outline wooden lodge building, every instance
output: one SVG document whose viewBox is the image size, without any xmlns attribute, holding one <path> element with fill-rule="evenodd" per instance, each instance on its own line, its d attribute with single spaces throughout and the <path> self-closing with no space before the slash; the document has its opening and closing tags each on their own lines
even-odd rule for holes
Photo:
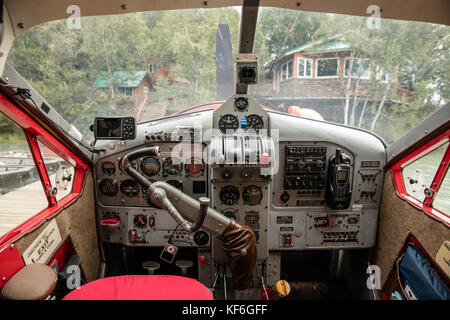
<svg viewBox="0 0 450 320">
<path fill-rule="evenodd" d="M 349 92 L 352 104 L 354 95 L 358 95 L 357 109 L 357 117 L 368 94 L 369 98 L 369 105 L 380 98 L 378 94 L 369 94 L 368 88 L 369 83 L 375 80 L 386 83 L 390 81 L 397 82 L 376 66 L 372 60 L 364 58 L 363 53 L 356 53 L 351 44 L 342 38 L 335 38 L 322 41 L 312 42 L 290 50 L 286 52 L 270 63 L 268 67 L 268 78 L 258 85 L 250 89 L 252 94 L 261 102 L 272 108 L 284 111 L 291 105 L 312 109 L 320 113 L 326 120 L 338 122 L 342 122 L 344 111 L 347 83 L 352 53 L 355 57 L 353 61 L 351 86 Z M 399 100 L 408 99 L 410 92 L 404 88 L 396 87 L 394 96 Z M 392 104 L 394 100 L 387 99 L 386 105 Z M 359 79 L 358 89 L 355 93 L 356 84 Z"/>
</svg>

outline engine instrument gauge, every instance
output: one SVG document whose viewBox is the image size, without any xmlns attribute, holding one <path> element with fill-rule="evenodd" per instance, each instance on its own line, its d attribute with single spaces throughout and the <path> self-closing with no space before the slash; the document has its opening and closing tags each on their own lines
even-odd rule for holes
<svg viewBox="0 0 450 320">
<path fill-rule="evenodd" d="M 230 185 L 222 188 L 219 195 L 220 200 L 225 204 L 230 206 L 236 204 L 240 197 L 239 189 L 234 186 Z"/>
<path fill-rule="evenodd" d="M 250 129 L 259 130 L 263 128 L 264 126 L 264 122 L 262 118 L 259 115 L 253 114 L 246 117 L 247 123 L 247 128 Z"/>
<path fill-rule="evenodd" d="M 154 157 L 145 157 L 141 162 L 141 171 L 148 176 L 153 176 L 158 174 L 160 170 L 161 166 L 160 165 L 159 160 Z"/>
<path fill-rule="evenodd" d="M 102 179 L 99 184 L 99 188 L 100 192 L 106 196 L 111 197 L 115 196 L 117 194 L 118 190 L 118 186 L 116 182 L 114 180 L 110 179 Z"/>
<path fill-rule="evenodd" d="M 116 169 L 114 163 L 110 161 L 104 161 L 102 165 L 102 172 L 107 175 L 112 175 L 114 174 Z"/>
<path fill-rule="evenodd" d="M 226 133 L 228 131 L 226 130 L 233 131 L 237 130 L 239 126 L 239 122 L 237 118 L 234 115 L 230 114 L 226 114 L 221 117 L 218 124 L 219 128 L 222 133 Z"/>
<path fill-rule="evenodd" d="M 182 191 L 183 191 L 183 185 L 182 181 L 174 180 L 168 180 L 167 183 Z"/>
<path fill-rule="evenodd" d="M 243 111 L 247 110 L 249 104 L 247 99 L 243 97 L 240 97 L 235 100 L 235 109 L 239 111 Z"/>
<path fill-rule="evenodd" d="M 245 224 L 252 226 L 254 226 L 258 223 L 259 219 L 259 213 L 257 212 L 251 211 L 247 213 L 244 218 Z"/>
<path fill-rule="evenodd" d="M 255 205 L 259 204 L 262 199 L 263 195 L 261 190 L 258 186 L 252 185 L 245 188 L 242 195 L 244 203 L 251 206 L 255 206 Z"/>
<path fill-rule="evenodd" d="M 189 162 L 185 164 L 185 167 L 186 175 L 192 177 L 198 177 L 202 175 L 204 171 L 205 167 L 202 159 L 193 157 L 189 160 Z"/>
<path fill-rule="evenodd" d="M 137 161 L 135 160 L 134 160 L 130 162 L 131 166 L 131 167 L 137 171 L 139 167 L 139 165 Z M 119 169 L 123 172 L 126 173 L 126 171 L 122 170 L 123 169 Z M 119 164 L 120 162 L 120 157 L 119 159 Z"/>
<path fill-rule="evenodd" d="M 221 210 L 221 213 L 227 217 L 235 220 L 238 221 L 238 217 L 237 210 L 231 209 L 232 208 L 228 208 L 224 210 Z"/>
<path fill-rule="evenodd" d="M 240 174 L 240 178 L 245 181 L 247 181 L 251 179 L 252 175 L 251 171 L 247 168 L 245 168 L 241 170 Z"/>
<path fill-rule="evenodd" d="M 181 175 L 181 173 L 183 169 L 183 165 L 180 159 L 171 157 L 168 157 L 163 163 L 162 167 L 163 171 L 163 175 Z"/>
<path fill-rule="evenodd" d="M 121 192 L 126 196 L 131 197 L 135 197 L 139 194 L 140 190 L 140 188 L 139 184 L 135 181 L 131 179 L 126 179 L 128 180 L 125 180 L 121 183 L 120 188 Z"/>
<path fill-rule="evenodd" d="M 135 216 L 133 221 L 136 228 L 142 228 L 146 227 L 147 223 L 147 217 L 144 215 L 140 214 Z"/>
<path fill-rule="evenodd" d="M 195 234 L 193 239 L 194 239 L 195 244 L 200 245 L 198 246 L 203 246 L 207 244 L 209 240 L 209 236 L 205 231 L 201 230 L 202 231 L 199 231 Z"/>
</svg>

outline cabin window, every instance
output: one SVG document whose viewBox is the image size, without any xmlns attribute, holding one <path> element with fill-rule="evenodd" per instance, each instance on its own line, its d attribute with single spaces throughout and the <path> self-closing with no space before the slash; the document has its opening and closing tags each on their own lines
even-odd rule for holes
<svg viewBox="0 0 450 320">
<path fill-rule="evenodd" d="M 120 93 L 126 96 L 132 96 L 132 90 L 134 90 L 130 87 L 120 87 L 119 90 Z"/>
<path fill-rule="evenodd" d="M 383 82 L 388 82 L 390 79 L 389 75 L 386 71 L 386 70 L 382 68 L 378 68 L 377 77 L 377 79 L 382 81 Z"/>
<path fill-rule="evenodd" d="M 148 67 L 148 71 L 149 73 L 153 73 L 156 72 L 156 65 L 154 62 L 153 64 L 149 64 Z"/>
<path fill-rule="evenodd" d="M 143 89 L 143 93 L 146 94 L 149 92 L 149 88 L 146 86 L 144 86 Z"/>
<path fill-rule="evenodd" d="M 284 80 L 289 79 L 293 77 L 293 60 L 291 60 L 287 62 L 281 65 L 281 80 Z"/>
<path fill-rule="evenodd" d="M 336 58 L 323 58 L 321 59 L 317 59 L 316 69 L 316 73 L 317 77 L 337 77 L 338 75 L 338 59 Z"/>
<path fill-rule="evenodd" d="M 291 60 L 287 62 L 287 79 L 292 78 L 293 76 L 293 60 Z"/>
<path fill-rule="evenodd" d="M 441 161 L 449 144 L 448 142 L 417 159 L 413 159 L 404 167 L 402 172 L 406 193 L 410 196 L 421 202 L 425 200 L 425 195 L 426 189 L 430 188 L 432 182 L 435 176 L 437 170 L 441 163 Z M 447 212 L 450 211 L 447 207 Z"/>
<path fill-rule="evenodd" d="M 364 79 L 369 79 L 370 75 L 370 60 L 368 59 L 355 58 L 354 60 L 353 58 L 352 75 L 354 77 Z M 347 78 L 349 74 L 350 64 L 350 58 L 345 58 L 345 75 Z"/>
<path fill-rule="evenodd" d="M 48 201 L 46 196 L 28 144 L 22 129 L 1 113 L 0 114 L 0 236 L 8 232 L 15 227 L 24 222 L 39 212 L 48 207 Z"/>
<path fill-rule="evenodd" d="M 312 59 L 307 59 L 302 58 L 298 59 L 298 77 L 303 78 L 311 78 L 312 76 Z"/>
<path fill-rule="evenodd" d="M 433 207 L 438 210 L 447 214 L 450 214 L 450 171 L 447 171 L 446 175 L 440 187 L 436 197 L 433 202 Z"/>
<path fill-rule="evenodd" d="M 45 166 L 47 170 L 52 187 L 56 188 L 56 193 L 55 197 L 57 201 L 59 201 L 64 198 L 68 195 L 72 193 L 73 184 L 74 180 L 75 168 L 74 169 L 75 162 L 65 154 L 64 157 L 67 158 L 67 161 L 64 159 L 56 152 L 51 149 L 46 145 L 40 141 L 38 141 L 39 148 L 44 161 Z"/>
<path fill-rule="evenodd" d="M 283 64 L 281 67 L 281 80 L 285 80 L 286 78 L 286 66 L 287 68 L 286 64 Z"/>
</svg>

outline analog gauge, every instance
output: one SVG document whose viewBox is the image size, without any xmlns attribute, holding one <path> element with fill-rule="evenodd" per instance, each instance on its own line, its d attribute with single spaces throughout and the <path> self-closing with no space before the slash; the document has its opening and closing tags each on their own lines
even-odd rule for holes
<svg viewBox="0 0 450 320">
<path fill-rule="evenodd" d="M 182 181 L 174 180 L 168 180 L 167 183 L 182 191 L 183 191 L 183 185 Z"/>
<path fill-rule="evenodd" d="M 234 186 L 229 185 L 222 188 L 219 195 L 220 200 L 225 204 L 230 206 L 236 204 L 240 197 L 239 189 Z"/>
<path fill-rule="evenodd" d="M 136 160 L 132 160 L 134 161 L 131 161 L 131 164 L 132 168 L 136 170 L 137 171 L 139 167 L 138 162 Z M 127 173 L 123 170 L 121 170 L 121 171 Z M 119 162 L 120 164 L 120 160 L 119 158 Z"/>
<path fill-rule="evenodd" d="M 251 179 L 252 175 L 249 169 L 245 168 L 241 170 L 240 174 L 240 178 L 245 181 L 249 181 L 247 180 Z"/>
<path fill-rule="evenodd" d="M 226 181 L 230 180 L 232 177 L 232 170 L 228 168 L 226 168 L 222 170 L 221 175 L 222 179 Z"/>
<path fill-rule="evenodd" d="M 185 164 L 185 170 L 187 175 L 196 178 L 194 177 L 198 177 L 203 174 L 205 168 L 202 159 L 193 157 L 193 158 L 190 159 L 189 163 Z"/>
<path fill-rule="evenodd" d="M 223 211 L 221 211 L 222 214 L 231 219 L 238 220 L 237 211 L 238 210 L 234 210 L 229 208 L 230 209 L 226 209 Z"/>
<path fill-rule="evenodd" d="M 181 173 L 183 169 L 183 165 L 179 159 L 171 157 L 168 157 L 163 163 L 162 167 L 163 171 L 163 175 L 181 175 Z"/>
<path fill-rule="evenodd" d="M 160 164 L 159 160 L 153 157 L 145 157 L 141 162 L 141 171 L 148 176 L 153 176 L 158 174 L 160 170 Z"/>
<path fill-rule="evenodd" d="M 253 185 L 246 187 L 243 192 L 243 201 L 248 205 L 253 206 L 257 205 L 261 201 L 263 196 L 260 188 L 254 185 Z"/>
<path fill-rule="evenodd" d="M 235 100 L 235 106 L 236 110 L 240 111 L 244 111 L 247 110 L 249 104 L 247 99 L 243 97 L 240 97 Z"/>
<path fill-rule="evenodd" d="M 263 128 L 264 124 L 263 119 L 259 116 L 255 114 L 253 114 L 246 117 L 247 123 L 247 128 L 250 129 L 258 130 Z"/>
<path fill-rule="evenodd" d="M 133 221 L 136 228 L 142 228 L 146 227 L 147 223 L 147 217 L 144 215 L 140 214 L 135 216 Z"/>
<path fill-rule="evenodd" d="M 205 231 L 201 230 L 202 231 L 199 231 L 195 234 L 193 239 L 194 239 L 195 244 L 196 244 L 199 246 L 203 246 L 207 244 L 209 240 L 209 236 Z"/>
<path fill-rule="evenodd" d="M 226 133 L 228 129 L 233 131 L 237 130 L 239 126 L 239 122 L 237 118 L 234 115 L 230 114 L 226 114 L 221 117 L 219 121 L 219 128 L 221 132 Z"/>
<path fill-rule="evenodd" d="M 254 212 L 252 211 L 246 214 L 244 218 L 245 224 L 250 225 L 255 225 L 257 224 L 259 220 L 259 216 L 258 212 Z"/>
<path fill-rule="evenodd" d="M 139 193 L 140 192 L 140 188 L 139 184 L 135 181 L 131 179 L 127 179 L 121 183 L 120 188 L 121 192 L 126 196 L 131 197 L 136 197 Z"/>
<path fill-rule="evenodd" d="M 100 181 L 99 186 L 100 192 L 106 196 L 111 197 L 115 196 L 117 194 L 118 190 L 118 186 L 116 182 L 114 180 L 110 179 L 104 179 Z"/>
<path fill-rule="evenodd" d="M 104 174 L 109 175 L 113 175 L 115 172 L 115 166 L 113 162 L 109 161 L 104 161 L 102 165 L 102 170 Z"/>
</svg>

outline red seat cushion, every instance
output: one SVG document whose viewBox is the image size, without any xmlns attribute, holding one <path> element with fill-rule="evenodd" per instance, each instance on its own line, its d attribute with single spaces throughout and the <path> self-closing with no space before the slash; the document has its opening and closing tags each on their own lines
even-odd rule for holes
<svg viewBox="0 0 450 320">
<path fill-rule="evenodd" d="M 159 275 L 129 275 L 127 276 L 120 276 L 104 278 L 90 282 L 72 291 L 62 299 L 64 300 L 212 300 L 212 294 L 203 284 L 193 279 L 179 276 Z"/>
</svg>

